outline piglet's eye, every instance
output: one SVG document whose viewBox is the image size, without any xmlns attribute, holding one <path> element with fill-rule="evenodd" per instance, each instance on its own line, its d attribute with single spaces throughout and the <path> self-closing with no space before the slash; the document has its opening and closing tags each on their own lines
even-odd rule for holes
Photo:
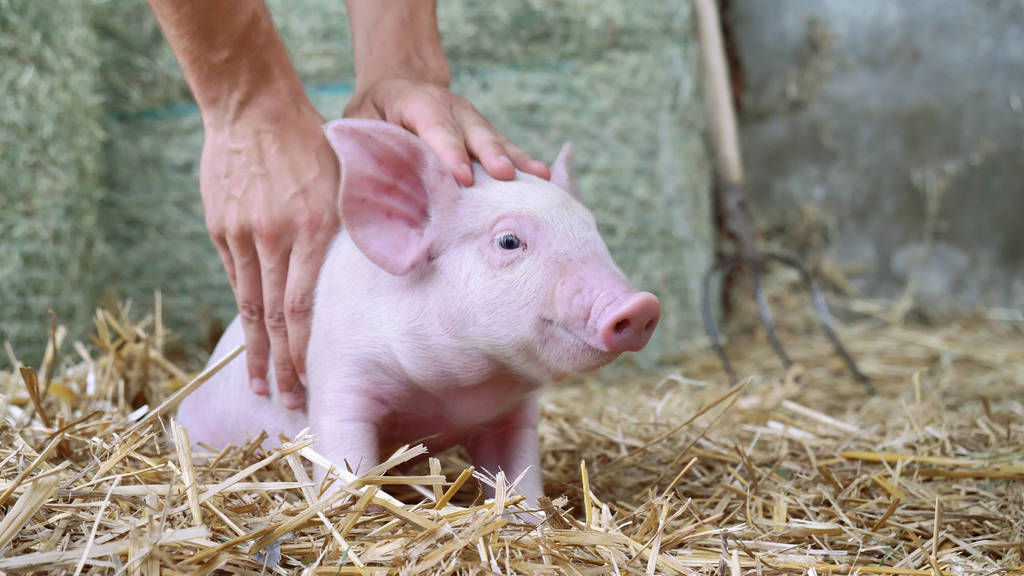
<svg viewBox="0 0 1024 576">
<path fill-rule="evenodd" d="M 514 234 L 510 232 L 506 232 L 497 237 L 497 245 L 504 250 L 515 250 L 521 247 L 522 244 L 519 238 Z"/>
</svg>

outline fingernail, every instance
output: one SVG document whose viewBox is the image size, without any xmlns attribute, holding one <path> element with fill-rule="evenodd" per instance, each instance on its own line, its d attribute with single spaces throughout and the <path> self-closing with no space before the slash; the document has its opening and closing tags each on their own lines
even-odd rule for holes
<svg viewBox="0 0 1024 576">
<path fill-rule="evenodd" d="M 305 403 L 305 390 L 299 391 L 290 391 L 282 393 L 281 398 L 283 405 L 288 409 L 292 410 L 302 408 Z"/>
<path fill-rule="evenodd" d="M 465 182 L 471 183 L 473 179 L 473 175 L 472 168 L 468 165 L 463 164 L 459 166 L 458 170 L 459 174 Z"/>
<path fill-rule="evenodd" d="M 298 375 L 298 378 L 303 387 L 308 388 L 307 381 L 307 377 L 305 373 L 303 373 Z"/>
<path fill-rule="evenodd" d="M 252 378 L 251 381 L 251 388 L 256 395 L 261 395 L 265 396 L 269 394 L 269 387 L 267 383 L 264 379 L 260 378 Z"/>
<path fill-rule="evenodd" d="M 498 160 L 502 164 L 510 166 L 514 166 L 512 161 L 509 157 L 505 156 L 500 156 Z"/>
</svg>

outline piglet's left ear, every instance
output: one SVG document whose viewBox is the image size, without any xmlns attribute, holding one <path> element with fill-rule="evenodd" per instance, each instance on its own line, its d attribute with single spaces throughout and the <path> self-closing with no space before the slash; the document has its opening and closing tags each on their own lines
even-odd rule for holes
<svg viewBox="0 0 1024 576">
<path fill-rule="evenodd" d="M 576 200 L 580 200 L 580 192 L 577 186 L 574 171 L 574 148 L 572 144 L 567 142 L 563 146 L 559 154 L 553 164 L 551 170 L 551 182 L 562 188 L 571 194 Z"/>
<path fill-rule="evenodd" d="M 433 235 L 431 215 L 445 209 L 456 201 L 460 193 L 458 185 L 434 153 L 422 140 L 400 127 L 380 121 L 351 119 L 331 122 L 324 128 L 328 140 L 337 154 L 341 164 L 340 204 L 343 224 L 355 244 L 370 261 L 393 275 L 406 275 L 426 260 Z"/>
</svg>

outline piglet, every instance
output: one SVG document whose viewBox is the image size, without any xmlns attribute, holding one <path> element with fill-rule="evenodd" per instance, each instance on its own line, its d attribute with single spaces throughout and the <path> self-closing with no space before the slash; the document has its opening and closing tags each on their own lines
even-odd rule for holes
<svg viewBox="0 0 1024 576">
<path fill-rule="evenodd" d="M 551 182 L 520 172 L 513 181 L 495 181 L 478 165 L 474 165 L 474 186 L 461 189 L 426 143 L 399 127 L 378 121 L 338 120 L 324 127 L 342 166 L 340 205 L 343 227 L 330 248 L 318 280 L 308 352 L 306 409 L 289 411 L 280 405 L 270 371 L 271 398 L 251 393 L 244 359 L 237 359 L 183 401 L 177 415 L 193 441 L 219 448 L 267 430 L 272 445 L 280 432 L 291 437 L 308 425 L 315 435 L 315 450 L 359 474 L 378 464 L 382 455 L 401 445 L 423 441 L 433 453 L 455 444 L 465 445 L 476 467 L 515 478 L 527 470 L 517 489 L 532 504 L 543 494 L 539 464 L 537 393 L 543 383 L 607 364 L 624 352 L 645 347 L 659 319 L 660 305 L 655 295 L 634 290 L 613 261 L 590 213 L 581 203 L 573 172 L 573 147 L 566 143 L 553 166 Z M 217 359 L 245 341 L 237 317 L 220 340 L 212 358 Z"/>
</svg>

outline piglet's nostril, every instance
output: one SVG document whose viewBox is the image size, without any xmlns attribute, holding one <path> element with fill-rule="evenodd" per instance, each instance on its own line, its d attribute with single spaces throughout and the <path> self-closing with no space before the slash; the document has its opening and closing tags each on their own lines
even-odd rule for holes
<svg viewBox="0 0 1024 576">
<path fill-rule="evenodd" d="M 616 334 L 620 334 L 630 329 L 630 323 L 629 319 L 623 319 L 619 321 L 614 325 L 614 330 Z"/>
<path fill-rule="evenodd" d="M 652 333 L 657 323 L 657 317 L 648 321 L 644 327 L 644 334 Z"/>
</svg>

